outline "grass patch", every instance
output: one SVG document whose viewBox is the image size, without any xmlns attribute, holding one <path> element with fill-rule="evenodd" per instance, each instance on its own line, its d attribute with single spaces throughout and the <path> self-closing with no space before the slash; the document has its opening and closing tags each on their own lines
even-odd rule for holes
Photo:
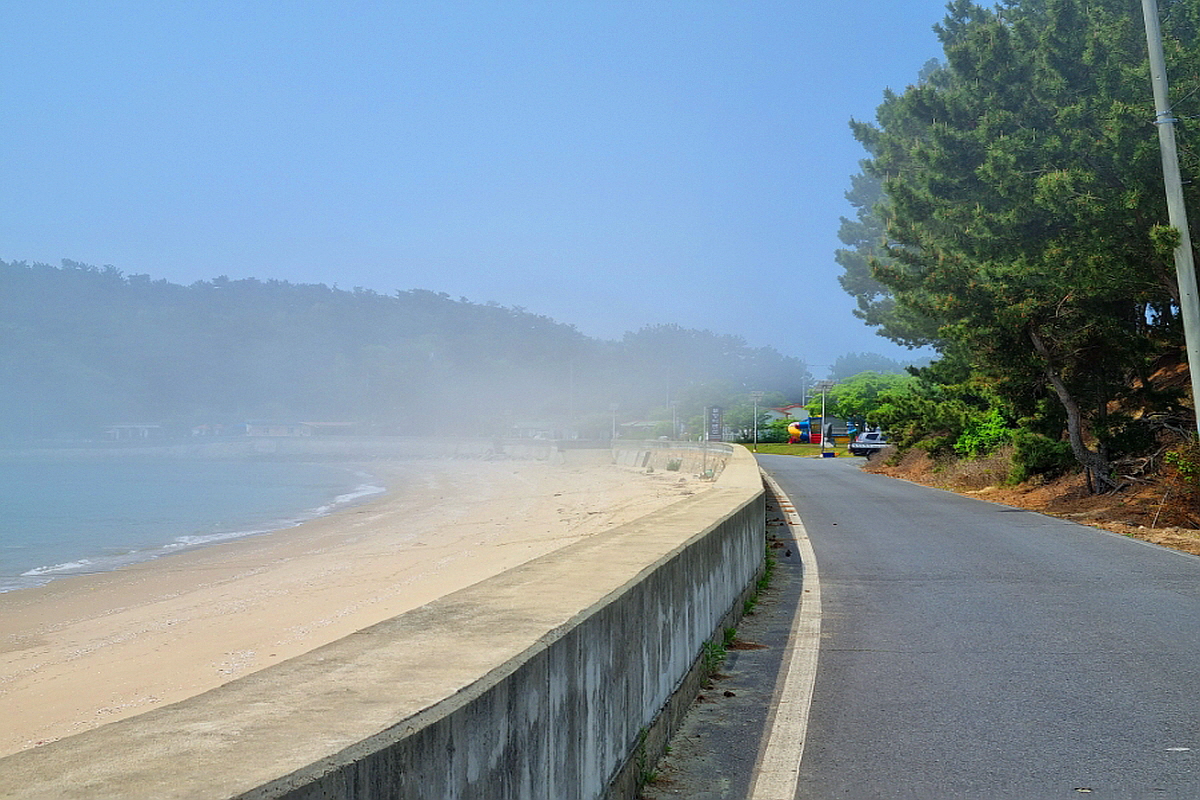
<svg viewBox="0 0 1200 800">
<path fill-rule="evenodd" d="M 768 454 L 815 457 L 820 457 L 822 450 L 821 445 L 817 444 L 759 443 L 757 452 L 761 454 Z M 838 457 L 847 457 L 848 453 L 844 445 L 828 446 L 824 449 L 828 452 L 835 452 Z"/>
<path fill-rule="evenodd" d="M 772 541 L 767 542 L 763 571 L 757 580 L 755 586 L 755 591 L 744 601 L 742 615 L 746 616 L 752 614 L 756 608 L 761 595 L 770 585 L 777 562 L 771 551 Z"/>
<path fill-rule="evenodd" d="M 650 764 L 646 745 L 647 729 L 643 727 L 640 731 L 636 751 L 637 780 L 640 788 L 658 780 L 659 774 L 655 766 Z"/>
<path fill-rule="evenodd" d="M 723 664 L 728 654 L 728 651 L 723 642 L 718 642 L 714 640 L 705 643 L 702 650 L 702 655 L 703 669 L 706 679 L 715 675 Z"/>
<path fill-rule="evenodd" d="M 724 629 L 723 642 L 723 646 L 727 651 L 736 639 L 736 628 L 731 627 L 727 627 Z"/>
</svg>

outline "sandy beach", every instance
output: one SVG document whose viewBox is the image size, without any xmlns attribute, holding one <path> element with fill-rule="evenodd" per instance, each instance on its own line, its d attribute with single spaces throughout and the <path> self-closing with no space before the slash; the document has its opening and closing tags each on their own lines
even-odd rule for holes
<svg viewBox="0 0 1200 800">
<path fill-rule="evenodd" d="M 186 552 L 112 572 L 58 580 L 42 588 L 0 593 L 0 757 L 190 697 L 327 643 L 588 536 L 638 518 L 705 489 L 710 485 L 678 472 L 649 473 L 608 465 L 566 467 L 543 462 L 423 461 L 371 466 L 395 488 L 371 503 L 286 530 Z"/>
</svg>

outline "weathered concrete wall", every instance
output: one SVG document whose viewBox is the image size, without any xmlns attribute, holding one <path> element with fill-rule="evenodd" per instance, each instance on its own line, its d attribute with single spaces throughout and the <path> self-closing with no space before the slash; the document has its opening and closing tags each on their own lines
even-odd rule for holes
<svg viewBox="0 0 1200 800">
<path fill-rule="evenodd" d="M 719 477 L 733 448 L 728 444 L 703 442 L 694 444 L 650 440 L 622 442 L 613 450 L 615 463 L 630 467 L 665 470 L 674 462 L 679 462 L 678 470 L 690 474 L 710 474 L 715 477 Z"/>
<path fill-rule="evenodd" d="M 308 800 L 318 798 L 417 798 L 571 800 L 601 797 L 635 751 L 639 738 L 692 668 L 703 643 L 712 637 L 761 568 L 765 519 L 761 481 L 753 459 L 743 448 L 725 448 L 726 470 L 713 488 L 638 521 L 595 536 L 297 658 L 232 682 L 198 697 L 0 760 L 0 798 L 227 798 Z"/>
</svg>

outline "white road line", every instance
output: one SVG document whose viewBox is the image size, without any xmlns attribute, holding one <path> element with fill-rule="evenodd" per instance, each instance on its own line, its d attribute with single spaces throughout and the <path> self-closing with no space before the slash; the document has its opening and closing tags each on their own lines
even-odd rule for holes
<svg viewBox="0 0 1200 800">
<path fill-rule="evenodd" d="M 764 477 L 780 503 L 788 524 L 792 528 L 803 565 L 803 582 L 800 607 L 793 622 L 773 698 L 767 730 L 756 767 L 748 800 L 793 800 L 797 789 L 800 765 L 805 745 L 820 645 L 821 627 L 821 600 L 819 578 L 815 556 L 805 528 L 794 508 L 774 479 L 764 473 Z"/>
</svg>

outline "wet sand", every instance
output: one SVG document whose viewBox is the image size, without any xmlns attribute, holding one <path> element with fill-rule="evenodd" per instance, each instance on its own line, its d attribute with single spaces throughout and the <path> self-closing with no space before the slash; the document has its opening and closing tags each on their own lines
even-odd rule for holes
<svg viewBox="0 0 1200 800">
<path fill-rule="evenodd" d="M 42 588 L 0 593 L 0 757 L 192 696 L 320 646 L 588 536 L 638 518 L 705 489 L 710 485 L 676 472 L 647 473 L 614 466 L 563 467 L 540 462 L 445 461 L 398 463 L 374 470 L 396 488 L 373 502 L 283 531 L 193 550 L 108 573 L 58 580 Z"/>
</svg>

